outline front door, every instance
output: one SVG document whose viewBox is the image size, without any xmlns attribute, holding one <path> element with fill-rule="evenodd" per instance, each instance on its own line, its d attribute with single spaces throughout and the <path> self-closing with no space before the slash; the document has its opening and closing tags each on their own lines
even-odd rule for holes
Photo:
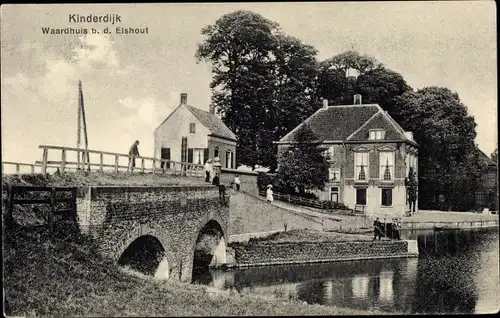
<svg viewBox="0 0 500 318">
<path fill-rule="evenodd" d="M 171 158 L 170 148 L 161 148 L 161 159 L 166 160 L 170 160 Z M 166 168 L 169 169 L 170 169 L 170 163 L 166 163 Z M 161 163 L 161 168 L 165 167 L 164 166 L 164 162 Z"/>
<path fill-rule="evenodd" d="M 330 201 L 338 203 L 339 199 L 339 188 L 337 187 L 331 187 L 330 190 Z"/>
</svg>

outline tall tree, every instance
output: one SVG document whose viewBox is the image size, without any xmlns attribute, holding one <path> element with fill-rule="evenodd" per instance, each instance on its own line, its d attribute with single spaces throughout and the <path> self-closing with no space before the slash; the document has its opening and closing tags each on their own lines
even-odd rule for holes
<svg viewBox="0 0 500 318">
<path fill-rule="evenodd" d="M 212 63 L 213 78 L 211 86 L 213 92 L 212 104 L 228 127 L 234 131 L 239 140 L 237 147 L 239 162 L 253 166 L 258 163 L 267 166 L 274 166 L 276 162 L 276 148 L 273 143 L 297 125 L 314 111 L 315 80 L 317 71 L 316 50 L 310 46 L 305 45 L 295 38 L 287 36 L 280 31 L 277 24 L 257 14 L 246 11 L 237 11 L 223 16 L 212 25 L 206 27 L 201 31 L 206 38 L 198 47 L 196 56 L 199 61 L 203 60 Z"/>
<path fill-rule="evenodd" d="M 395 104 L 395 116 L 405 130 L 413 131 L 416 141 L 420 144 L 419 155 L 419 198 L 420 206 L 424 208 L 433 207 L 433 200 L 439 194 L 444 194 L 450 209 L 465 210 L 472 208 L 474 201 L 474 193 L 479 185 L 479 179 L 484 168 L 480 164 L 478 150 L 474 142 L 476 135 L 476 124 L 473 117 L 467 114 L 466 106 L 460 101 L 458 94 L 451 92 L 448 88 L 428 87 L 414 92 L 409 91 L 396 99 Z"/>
<path fill-rule="evenodd" d="M 324 147 L 321 147 L 321 142 L 307 124 L 303 124 L 297 132 L 295 142 L 290 148 L 279 160 L 279 167 L 276 177 L 279 187 L 291 191 L 297 188 L 299 190 L 299 194 L 303 195 L 308 190 L 312 190 L 316 189 L 323 190 L 326 182 L 328 182 L 328 169 L 329 165 L 323 155 Z"/>
<path fill-rule="evenodd" d="M 491 153 L 490 157 L 498 166 L 498 150 L 497 148 Z"/>
<path fill-rule="evenodd" d="M 322 62 L 318 79 L 319 95 L 329 100 L 330 104 L 334 105 L 343 104 L 352 104 L 353 100 L 353 95 L 357 93 L 361 94 L 364 103 L 377 103 L 390 113 L 394 107 L 394 98 L 411 89 L 411 88 L 400 74 L 387 69 L 373 57 L 365 55 L 361 55 L 353 51 L 349 51 L 334 56 Z"/>
</svg>

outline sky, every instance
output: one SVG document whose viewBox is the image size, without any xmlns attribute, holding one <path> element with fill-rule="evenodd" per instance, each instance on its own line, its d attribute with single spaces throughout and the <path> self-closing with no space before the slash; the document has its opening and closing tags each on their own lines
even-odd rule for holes
<svg viewBox="0 0 500 318">
<path fill-rule="evenodd" d="M 82 80 L 90 149 L 126 153 L 133 142 L 139 139 L 141 156 L 153 156 L 154 130 L 180 102 L 180 92 L 188 93 L 188 104 L 208 111 L 211 95 L 209 86 L 212 74 L 210 65 L 195 59 L 196 46 L 204 40 L 200 29 L 213 23 L 223 15 L 239 10 L 253 11 L 279 24 L 284 32 L 316 48 L 319 61 L 351 49 L 374 57 L 388 68 L 401 74 L 414 89 L 432 86 L 446 87 L 457 93 L 477 122 L 477 144 L 488 156 L 497 146 L 497 86 L 496 7 L 493 1 L 432 2 L 231 3 L 199 3 L 87 5 L 1 5 L 1 109 L 2 161 L 33 162 L 43 157 L 39 145 L 54 145 L 76 147 L 77 131 L 77 81 Z M 121 23 L 70 23 L 71 14 L 90 15 L 112 14 L 121 16 Z M 100 34 L 43 34 L 42 28 L 69 28 L 99 29 Z M 101 34 L 105 26 L 114 31 L 116 27 L 148 28 L 148 34 Z"/>
</svg>

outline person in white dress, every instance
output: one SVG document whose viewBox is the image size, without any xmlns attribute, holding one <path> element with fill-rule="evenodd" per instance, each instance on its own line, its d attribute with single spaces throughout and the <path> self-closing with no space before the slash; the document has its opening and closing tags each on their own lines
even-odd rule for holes
<svg viewBox="0 0 500 318">
<path fill-rule="evenodd" d="M 267 203 L 272 203 L 273 201 L 273 196 L 272 185 L 268 185 L 266 193 L 266 197 Z"/>
</svg>

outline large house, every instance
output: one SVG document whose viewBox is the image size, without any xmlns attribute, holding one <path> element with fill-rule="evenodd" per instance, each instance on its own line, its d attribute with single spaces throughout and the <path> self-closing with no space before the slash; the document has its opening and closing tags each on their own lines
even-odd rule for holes
<svg viewBox="0 0 500 318">
<path fill-rule="evenodd" d="M 227 168 L 234 169 L 236 161 L 236 147 L 237 139 L 234 133 L 224 124 L 220 118 L 215 115 L 212 107 L 209 112 L 194 107 L 187 104 L 187 94 L 182 92 L 181 96 L 180 105 L 154 130 L 155 146 L 154 157 L 158 158 L 191 163 L 204 164 L 207 159 L 220 158 L 220 162 L 223 168 Z"/>
<path fill-rule="evenodd" d="M 385 111 L 378 104 L 361 104 L 361 95 L 357 94 L 352 105 L 329 106 L 327 100 L 323 100 L 323 106 L 306 120 L 277 142 L 278 148 L 278 156 L 284 153 L 294 142 L 296 133 L 301 125 L 308 124 L 311 129 L 322 141 L 327 150 L 325 154 L 330 165 L 329 172 L 329 181 L 326 185 L 324 191 L 317 193 L 322 200 L 341 202 L 351 208 L 363 211 L 365 214 L 391 218 L 404 215 L 408 209 L 405 179 L 408 175 L 411 166 L 418 175 L 418 144 L 414 141 L 412 133 L 404 131 L 398 123 Z"/>
</svg>

